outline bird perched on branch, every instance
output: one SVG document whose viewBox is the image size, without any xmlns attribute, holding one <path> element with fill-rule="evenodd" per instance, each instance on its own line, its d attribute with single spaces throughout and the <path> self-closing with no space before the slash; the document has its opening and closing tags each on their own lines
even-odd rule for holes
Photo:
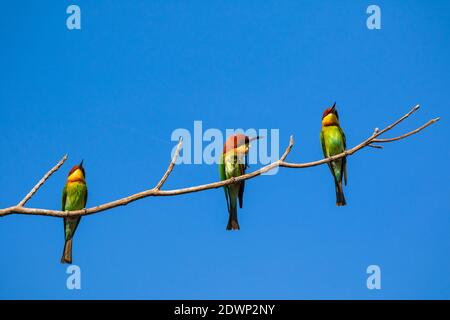
<svg viewBox="0 0 450 320">
<path fill-rule="evenodd" d="M 62 211 L 73 211 L 85 208 L 88 193 L 85 178 L 85 171 L 83 167 L 83 160 L 79 165 L 75 165 L 70 171 L 68 175 L 67 181 L 64 187 L 62 197 Z M 61 259 L 61 263 L 72 263 L 72 241 L 74 234 L 81 219 L 81 217 L 64 217 L 64 226 L 65 242 L 63 254 Z"/>
<path fill-rule="evenodd" d="M 219 168 L 220 178 L 222 181 L 245 174 L 245 171 L 248 166 L 248 157 L 249 145 L 251 141 L 259 139 L 259 136 L 251 138 L 243 134 L 236 134 L 229 137 L 226 142 L 219 160 Z M 243 197 L 245 181 L 241 181 L 233 184 L 224 186 L 225 195 L 229 214 L 229 218 L 226 230 L 240 230 L 237 214 L 237 200 L 241 209 L 243 205 Z"/>
<path fill-rule="evenodd" d="M 336 103 L 334 103 L 332 107 L 328 108 L 323 112 L 322 121 L 322 127 L 320 137 L 324 157 L 330 157 L 334 155 L 342 153 L 346 150 L 346 139 L 343 131 L 339 124 L 339 117 L 336 108 Z M 336 193 L 336 206 L 343 206 L 347 204 L 343 192 L 342 181 L 343 177 L 346 186 L 347 182 L 346 158 L 344 157 L 327 163 L 334 178 Z"/>
</svg>

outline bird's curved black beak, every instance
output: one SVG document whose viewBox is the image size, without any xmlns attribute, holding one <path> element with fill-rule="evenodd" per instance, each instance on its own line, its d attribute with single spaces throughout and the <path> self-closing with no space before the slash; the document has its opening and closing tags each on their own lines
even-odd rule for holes
<svg viewBox="0 0 450 320">
<path fill-rule="evenodd" d="M 335 101 L 332 107 L 331 106 L 331 111 L 334 112 L 336 107 L 336 103 Z"/>
<path fill-rule="evenodd" d="M 80 168 L 83 168 L 83 164 L 84 160 L 82 160 L 79 165 Z"/>
<path fill-rule="evenodd" d="M 249 142 L 251 142 L 255 140 L 258 140 L 264 137 L 261 136 L 257 136 L 249 138 Z"/>
</svg>

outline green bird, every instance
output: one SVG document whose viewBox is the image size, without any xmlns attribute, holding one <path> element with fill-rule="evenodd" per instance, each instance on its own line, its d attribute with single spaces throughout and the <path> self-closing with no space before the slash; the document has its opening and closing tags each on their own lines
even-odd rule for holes
<svg viewBox="0 0 450 320">
<path fill-rule="evenodd" d="M 323 112 L 322 121 L 322 127 L 320 137 L 323 153 L 326 158 L 342 153 L 346 150 L 346 139 L 343 131 L 339 124 L 339 117 L 336 108 L 336 103 L 334 103 L 332 107 L 328 108 Z M 346 186 L 347 182 L 346 157 L 345 157 L 329 162 L 328 165 L 334 178 L 336 194 L 336 206 L 343 206 L 347 204 L 343 192 L 342 181 L 343 177 Z"/>
<path fill-rule="evenodd" d="M 248 158 L 247 158 L 250 142 L 260 138 L 258 137 L 250 138 L 243 134 L 236 134 L 229 137 L 226 142 L 219 160 L 219 170 L 220 178 L 222 181 L 245 174 L 245 171 L 248 166 Z M 245 181 L 241 181 L 233 184 L 224 186 L 225 195 L 229 214 L 229 218 L 226 230 L 240 230 L 237 214 L 237 201 L 239 201 L 239 207 L 242 208 L 243 204 L 243 198 Z"/>
<path fill-rule="evenodd" d="M 79 165 L 75 165 L 70 171 L 68 175 L 67 181 L 64 187 L 62 197 L 62 211 L 73 211 L 85 208 L 88 194 L 85 178 L 85 171 L 83 167 L 83 160 Z M 61 263 L 72 263 L 72 240 L 81 218 L 82 217 L 69 217 L 64 219 L 64 228 L 65 242 L 63 254 L 61 259 Z"/>
</svg>

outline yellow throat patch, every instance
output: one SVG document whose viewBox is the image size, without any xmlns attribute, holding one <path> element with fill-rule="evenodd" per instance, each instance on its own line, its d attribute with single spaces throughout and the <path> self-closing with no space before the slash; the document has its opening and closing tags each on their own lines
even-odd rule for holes
<svg viewBox="0 0 450 320">
<path fill-rule="evenodd" d="M 339 126 L 339 121 L 335 114 L 331 113 L 330 113 L 322 119 L 322 126 Z"/>
<path fill-rule="evenodd" d="M 85 180 L 84 174 L 83 173 L 81 169 L 76 169 L 73 173 L 68 176 L 67 182 L 78 182 L 76 181 L 84 182 Z"/>
</svg>

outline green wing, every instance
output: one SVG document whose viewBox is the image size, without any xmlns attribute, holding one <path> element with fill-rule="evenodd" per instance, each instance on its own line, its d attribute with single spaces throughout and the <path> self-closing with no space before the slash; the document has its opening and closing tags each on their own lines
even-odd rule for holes
<svg viewBox="0 0 450 320">
<path fill-rule="evenodd" d="M 324 158 L 328 158 L 329 156 L 329 155 L 326 148 L 324 137 L 324 132 L 325 131 L 321 130 L 320 135 L 321 144 L 323 152 Z M 328 162 L 327 164 L 333 176 L 334 176 L 334 172 L 332 166 L 331 167 L 331 162 Z"/>
<path fill-rule="evenodd" d="M 324 157 L 328 157 L 328 155 L 326 149 L 324 138 L 324 135 L 323 130 L 321 130 L 320 135 L 320 137 L 321 145 Z"/>
<path fill-rule="evenodd" d="M 240 184 L 238 198 L 240 208 L 244 207 L 243 206 L 243 197 L 245 184 L 245 180 L 241 181 Z M 244 164 L 240 164 L 239 166 L 241 175 L 244 175 L 245 173 L 245 166 Z"/>
<path fill-rule="evenodd" d="M 75 210 L 85 208 L 87 201 L 87 196 L 88 194 L 87 187 L 85 184 L 80 186 L 75 187 L 75 190 L 71 189 L 71 193 L 73 196 L 73 191 L 78 190 L 75 192 L 81 192 L 82 196 L 81 201 L 81 206 L 77 206 L 74 208 L 66 208 L 67 192 L 67 186 L 66 184 L 63 190 L 62 201 L 62 211 L 70 210 Z M 81 217 L 67 218 L 66 217 L 63 219 L 64 227 L 64 232 L 66 240 L 73 236 L 79 224 Z"/>
<path fill-rule="evenodd" d="M 227 178 L 225 172 L 225 167 L 223 154 L 222 153 L 219 159 L 219 173 L 221 181 L 226 180 Z M 228 211 L 230 210 L 229 197 L 228 188 L 229 187 L 225 186 L 223 187 L 227 204 Z"/>
<path fill-rule="evenodd" d="M 88 190 L 86 185 L 85 188 L 85 195 L 84 199 L 83 208 L 87 207 L 86 206 L 88 195 Z"/>
<path fill-rule="evenodd" d="M 346 157 L 344 157 L 342 163 L 343 174 L 344 176 L 344 182 L 346 186 L 347 184 L 347 178 L 346 161 Z M 346 138 L 344 132 L 340 126 L 339 129 L 339 130 L 342 137 L 344 152 L 346 149 Z"/>
<path fill-rule="evenodd" d="M 345 151 L 346 148 L 346 138 L 344 133 L 341 127 L 339 127 L 339 130 L 341 134 L 344 148 Z"/>
<path fill-rule="evenodd" d="M 81 186 L 81 190 L 83 194 L 82 204 L 82 208 L 85 208 L 87 201 L 87 197 L 88 193 L 86 184 L 84 184 Z M 71 234 L 74 234 L 81 220 L 81 217 L 77 217 L 76 219 L 75 217 L 75 225 L 73 229 L 73 233 Z"/>
<path fill-rule="evenodd" d="M 320 138 L 323 152 L 325 158 L 331 157 L 326 147 L 324 129 L 322 129 L 320 134 Z M 346 150 L 346 138 L 342 128 L 335 126 L 338 128 L 340 137 L 342 142 L 342 147 L 343 147 L 342 151 L 338 151 L 340 153 Z M 347 180 L 346 161 L 346 157 L 343 157 L 341 163 L 342 164 L 341 171 L 343 173 L 345 185 L 347 184 Z M 328 162 L 328 165 L 334 177 L 334 171 L 332 167 L 331 162 Z"/>
<path fill-rule="evenodd" d="M 66 184 L 63 189 L 62 198 L 62 211 L 65 211 L 65 206 L 67 193 L 66 186 Z"/>
</svg>

